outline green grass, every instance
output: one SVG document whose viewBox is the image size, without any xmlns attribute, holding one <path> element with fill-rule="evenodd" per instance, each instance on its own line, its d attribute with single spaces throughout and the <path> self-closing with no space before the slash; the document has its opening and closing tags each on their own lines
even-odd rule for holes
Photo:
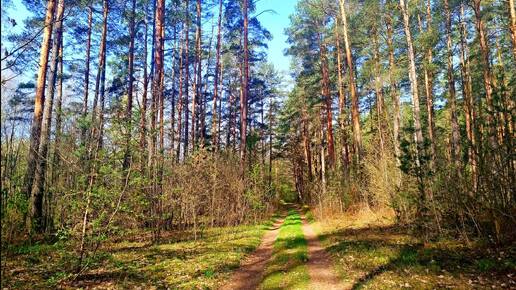
<svg viewBox="0 0 516 290">
<path fill-rule="evenodd" d="M 70 258 L 74 253 L 69 250 L 56 251 L 56 247 L 43 245 L 19 248 L 8 259 L 7 267 L 14 271 L 5 271 L 6 279 L 2 283 L 2 287 L 27 289 L 31 288 L 46 289 L 53 289 L 59 286 L 66 288 L 89 288 L 93 287 L 122 289 L 135 288 L 145 289 L 154 287 L 166 289 L 215 289 L 228 279 L 232 271 L 239 267 L 241 260 L 249 253 L 255 250 L 260 243 L 263 233 L 272 225 L 271 221 L 264 224 L 207 229 L 197 241 L 192 240 L 178 241 L 176 236 L 164 238 L 162 244 L 152 245 L 142 242 L 118 242 L 101 251 L 98 256 L 102 258 L 83 274 L 72 281 L 73 274 L 70 266 L 62 267 L 62 257 Z"/>
<path fill-rule="evenodd" d="M 281 226 L 279 234 L 274 245 L 274 250 L 272 258 L 267 267 L 264 274 L 264 279 L 258 289 L 308 289 L 309 279 L 308 270 L 306 263 L 308 259 L 307 244 L 302 231 L 302 223 L 300 215 L 297 211 L 291 210 L 288 215 L 283 225 Z"/>
<path fill-rule="evenodd" d="M 113 255 L 114 261 L 124 266 L 119 271 L 125 271 L 129 266 L 138 274 L 153 285 L 176 289 L 213 289 L 218 287 L 222 281 L 226 280 L 231 272 L 238 267 L 245 255 L 253 251 L 259 245 L 263 232 L 269 225 L 260 226 L 241 226 L 230 228 L 213 229 L 204 239 L 196 241 L 187 241 L 169 244 L 156 245 L 146 249 L 141 250 L 122 252 Z M 122 286 L 134 286 L 130 284 L 122 284 Z"/>
<path fill-rule="evenodd" d="M 466 247 L 462 242 L 450 240 L 424 244 L 415 236 L 404 230 L 392 225 L 360 224 L 358 226 L 340 222 L 325 226 L 318 222 L 320 238 L 322 242 L 332 257 L 342 281 L 354 289 L 442 289 L 447 288 L 460 289 L 493 288 L 506 288 L 514 284 L 515 259 L 516 250 L 513 246 L 499 251 L 477 247 Z"/>
</svg>

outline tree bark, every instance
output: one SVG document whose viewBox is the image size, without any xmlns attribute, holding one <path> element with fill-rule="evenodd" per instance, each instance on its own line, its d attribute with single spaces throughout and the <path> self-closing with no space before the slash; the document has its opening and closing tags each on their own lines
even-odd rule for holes
<svg viewBox="0 0 516 290">
<path fill-rule="evenodd" d="M 378 39 L 378 32 L 376 26 L 373 30 L 373 58 L 374 62 L 375 82 L 376 105 L 377 115 L 377 126 L 379 135 L 380 147 L 380 154 L 383 156 L 385 148 L 384 149 L 385 144 L 384 135 L 385 127 L 384 123 L 386 119 L 384 108 L 383 83 L 382 77 L 381 76 L 379 44 Z"/>
<path fill-rule="evenodd" d="M 303 108 L 302 113 L 302 133 L 304 149 L 304 155 L 307 167 L 308 175 L 309 180 L 312 181 L 313 179 L 312 159 L 311 150 L 311 146 L 310 144 L 311 142 L 309 134 L 309 125 L 308 118 L 306 110 L 306 108 Z"/>
<path fill-rule="evenodd" d="M 189 148 L 189 110 L 188 106 L 189 102 L 189 0 L 186 0 L 186 6 L 185 10 L 186 16 L 185 23 L 186 21 L 185 34 L 185 57 L 184 61 L 185 73 L 184 86 L 185 84 L 184 102 L 183 106 L 185 111 L 184 114 L 184 157 L 188 156 Z"/>
<path fill-rule="evenodd" d="M 456 100 L 456 96 L 455 81 L 453 67 L 453 59 L 452 36 L 452 22 L 451 13 L 449 5 L 449 0 L 444 0 L 444 5 L 446 17 L 446 23 L 445 21 L 447 40 L 447 67 L 448 89 L 450 109 L 451 136 L 450 149 L 452 160 L 455 164 L 458 171 L 458 164 L 460 160 L 460 134 L 458 122 L 457 117 Z"/>
<path fill-rule="evenodd" d="M 176 54 L 179 44 L 180 46 L 180 41 L 177 37 L 177 31 L 176 24 L 174 24 L 173 40 L 172 57 L 172 74 L 171 78 L 172 82 L 172 87 L 170 99 L 171 104 L 170 121 L 170 130 L 169 134 L 170 140 L 170 151 L 169 149 L 170 156 L 175 156 L 175 143 L 176 139 L 175 128 L 175 122 L 176 100 Z"/>
<path fill-rule="evenodd" d="M 165 0 L 157 0 L 155 12 L 155 28 L 154 41 L 155 45 L 153 54 L 155 67 L 153 73 L 152 96 L 153 102 L 151 116 L 151 126 L 153 130 L 151 141 L 151 172 L 155 172 L 152 177 L 153 181 L 153 209 L 156 216 L 153 217 L 154 223 L 154 239 L 157 240 L 160 238 L 161 224 L 161 200 L 160 196 L 162 192 L 163 156 L 164 135 L 163 126 L 163 105 L 164 59 L 164 45 L 165 27 L 164 18 Z M 156 129 L 158 113 L 159 113 L 159 160 L 157 160 L 156 147 L 156 140 L 157 134 Z"/>
<path fill-rule="evenodd" d="M 143 67 L 143 84 L 142 101 L 140 117 L 140 138 L 139 142 L 141 155 L 140 162 L 140 170 L 141 174 L 145 174 L 145 167 L 147 158 L 146 153 L 146 147 L 147 139 L 146 141 L 147 133 L 147 105 L 148 83 L 148 68 L 147 64 L 148 54 L 148 21 L 147 16 L 148 12 L 148 8 L 146 8 L 145 24 L 144 29 L 145 29 L 144 36 L 144 44 Z"/>
<path fill-rule="evenodd" d="M 184 82 L 183 73 L 183 68 L 184 52 L 183 48 L 185 43 L 183 43 L 184 39 L 180 39 L 179 65 L 179 83 L 178 106 L 178 121 L 177 125 L 178 139 L 178 145 L 176 149 L 176 158 L 179 163 L 180 159 L 181 149 L 182 139 L 181 141 L 182 133 L 182 111 L 184 106 L 183 101 L 183 80 Z M 185 28 L 184 23 L 182 29 L 183 31 Z"/>
<path fill-rule="evenodd" d="M 236 98 L 233 92 L 229 92 L 229 114 L 228 129 L 227 140 L 228 148 L 231 148 L 236 151 L 236 122 L 236 108 L 234 108 L 236 100 Z M 230 88 L 231 86 L 231 81 L 229 86 Z"/>
<path fill-rule="evenodd" d="M 393 103 L 393 140 L 394 150 L 396 161 L 397 166 L 400 167 L 401 165 L 401 159 L 400 161 L 401 153 L 399 140 L 400 132 L 399 134 L 401 117 L 400 114 L 400 95 L 397 82 L 395 78 L 395 73 L 397 70 L 395 59 L 394 51 L 393 38 L 393 22 L 392 18 L 394 14 L 390 13 L 386 18 L 386 24 L 387 36 L 386 40 L 388 49 L 389 59 L 389 71 L 390 93 Z"/>
<path fill-rule="evenodd" d="M 404 0 L 400 0 L 400 6 L 403 18 L 404 29 L 408 48 L 407 54 L 409 61 L 409 76 L 411 88 L 413 111 L 413 116 L 415 131 L 416 153 L 416 164 L 418 168 L 421 166 L 420 159 L 420 155 L 422 150 L 423 142 L 423 138 L 421 126 L 420 115 L 420 107 L 418 87 L 416 71 L 414 50 L 410 27 L 408 11 Z"/>
<path fill-rule="evenodd" d="M 248 96 L 249 64 L 248 37 L 248 0 L 243 0 L 243 15 L 244 19 L 243 36 L 243 53 L 244 57 L 243 68 L 243 75 L 241 97 L 240 103 L 241 117 L 241 140 L 240 147 L 241 167 L 241 171 L 242 177 L 244 176 L 245 164 L 246 164 L 247 138 L 247 114 L 248 108 L 247 104 Z"/>
<path fill-rule="evenodd" d="M 466 136 L 468 140 L 468 163 L 471 167 L 473 188 L 477 188 L 477 162 L 475 150 L 477 149 L 475 129 L 476 124 L 476 115 L 473 96 L 472 93 L 472 80 L 470 70 L 469 54 L 467 42 L 467 30 L 464 9 L 464 3 L 461 3 L 460 12 L 461 23 L 460 26 L 460 47 L 461 51 L 460 56 L 461 69 L 462 89 L 464 101 L 464 105 L 466 129 Z"/>
<path fill-rule="evenodd" d="M 212 55 L 212 45 L 214 34 L 214 27 L 212 24 L 211 35 L 208 45 L 208 53 L 206 63 L 206 72 L 204 75 L 204 80 L 201 84 L 202 89 L 200 95 L 201 96 L 200 101 L 200 117 L 199 127 L 200 125 L 199 131 L 200 145 L 203 149 L 206 146 L 207 130 L 206 120 L 207 114 L 208 94 L 207 94 L 209 87 L 209 81 L 208 83 L 209 76 L 209 72 L 211 67 Z M 213 113 L 216 114 L 216 112 Z"/>
<path fill-rule="evenodd" d="M 326 192 L 327 194 L 326 187 L 327 189 L 326 178 L 326 165 L 324 137 L 324 127 L 323 125 L 324 121 L 324 117 L 321 116 L 320 137 L 320 158 L 321 170 L 320 174 L 321 178 L 321 183 L 322 191 L 320 195 L 319 196 L 319 202 L 321 214 L 322 214 L 322 197 L 326 197 Z M 324 115 L 321 109 L 321 111 L 320 115 Z"/>
<path fill-rule="evenodd" d="M 493 77 L 489 58 L 490 56 L 490 51 L 487 40 L 486 36 L 485 25 L 482 16 L 481 4 L 481 0 L 473 0 L 473 7 L 475 16 L 476 24 L 476 29 L 478 34 L 480 46 L 481 56 L 481 61 L 483 68 L 483 79 L 485 88 L 487 108 L 487 125 L 489 134 L 488 138 L 491 146 L 496 148 L 496 131 L 493 118 L 494 113 L 493 96 Z"/>
<path fill-rule="evenodd" d="M 25 183 L 26 187 L 26 196 L 30 197 L 32 189 L 34 177 L 38 160 L 38 153 L 42 122 L 43 118 L 43 111 L 45 99 L 45 91 L 48 63 L 48 59 L 53 28 L 56 0 L 48 0 L 47 5 L 43 34 L 43 38 L 41 46 L 40 55 L 38 75 L 36 83 L 36 88 L 34 106 L 34 113 L 31 128 L 31 133 L 27 165 L 26 179 Z"/>
<path fill-rule="evenodd" d="M 102 45 L 101 51 L 102 59 L 101 73 L 100 84 L 100 94 L 99 99 L 100 105 L 98 137 L 98 150 L 103 148 L 104 123 L 105 99 L 105 93 L 106 73 L 107 43 L 107 25 L 109 9 L 109 4 L 108 0 L 104 0 L 103 3 L 104 8 L 103 9 L 103 28 L 101 45 Z"/>
<path fill-rule="evenodd" d="M 514 58 L 514 61 L 516 61 L 516 14 L 515 1 L 513 0 L 508 0 L 508 6 L 510 18 L 510 34 L 513 48 L 512 50 Z"/>
<path fill-rule="evenodd" d="M 63 34 L 61 34 L 60 46 L 59 51 L 59 58 L 58 60 L 59 64 L 58 73 L 58 88 L 57 86 L 58 93 L 56 103 L 56 107 L 55 111 L 56 117 L 55 134 L 54 149 L 52 163 L 52 176 L 51 180 L 53 184 L 56 184 L 58 175 L 56 170 L 59 168 L 61 160 L 60 153 L 62 133 L 62 116 L 63 84 Z"/>
<path fill-rule="evenodd" d="M 425 54 L 425 58 L 423 68 L 424 84 L 426 101 L 427 119 L 427 126 L 429 143 L 430 143 L 429 150 L 430 148 L 429 154 L 430 158 L 429 163 L 429 169 L 433 171 L 436 157 L 435 136 L 434 138 L 435 128 L 434 114 L 433 93 L 433 71 L 431 68 L 433 61 L 433 55 L 431 46 L 426 48 Z M 426 11 L 426 32 L 430 34 L 432 30 L 430 5 L 429 0 L 427 0 Z M 420 33 L 424 33 L 421 19 L 419 14 L 417 14 Z"/>
<path fill-rule="evenodd" d="M 332 121 L 333 123 L 332 110 L 332 99 L 330 91 L 330 85 L 328 65 L 327 52 L 326 46 L 323 39 L 321 34 L 320 39 L 320 57 L 321 61 L 322 87 L 322 91 L 325 102 L 326 108 L 326 121 L 325 123 L 327 132 L 326 134 L 328 146 L 329 164 L 327 165 L 331 168 L 333 168 L 335 164 L 334 139 L 333 134 L 333 128 Z"/>
<path fill-rule="evenodd" d="M 164 116 L 164 100 L 165 102 L 164 95 L 165 71 L 164 59 L 165 61 L 164 54 L 165 32 L 164 11 L 165 7 L 163 2 L 159 8 L 160 10 L 159 33 L 159 61 L 156 62 L 158 76 L 159 78 L 157 90 L 157 95 L 159 107 L 159 153 L 158 176 L 158 193 L 160 196 L 163 192 L 164 162 L 165 151 L 164 142 L 165 135 Z M 161 229 L 161 222 L 162 204 L 161 199 L 158 200 L 159 226 L 158 231 L 162 230 Z M 158 236 L 159 239 L 159 233 Z"/>
<path fill-rule="evenodd" d="M 128 82 L 127 95 L 126 122 L 126 148 L 124 156 L 123 166 L 123 170 L 126 170 L 129 166 L 131 155 L 130 149 L 132 118 L 133 97 L 134 67 L 134 56 L 135 34 L 135 28 L 136 6 L 136 0 L 132 0 L 132 5 L 130 18 L 129 23 L 129 33 L 130 41 L 129 45 L 128 62 Z"/>
<path fill-rule="evenodd" d="M 86 47 L 85 73 L 84 86 L 84 93 L 83 102 L 82 117 L 85 121 L 88 111 L 89 86 L 90 70 L 90 66 L 91 46 L 92 24 L 93 12 L 93 8 L 90 6 L 88 6 L 88 27 Z M 83 126 L 81 133 L 82 143 L 86 142 L 87 132 L 87 128 Z"/>
<path fill-rule="evenodd" d="M 31 193 L 30 212 L 30 221 L 29 225 L 34 227 L 30 229 L 37 233 L 41 233 L 45 228 L 43 213 L 44 190 L 46 175 L 49 140 L 50 138 L 52 114 L 58 63 L 59 57 L 59 52 L 62 29 L 62 23 L 64 8 L 64 0 L 59 0 L 57 6 L 57 10 L 55 18 L 55 24 L 53 33 L 52 58 L 51 57 L 50 71 L 44 107 L 38 151 L 38 155 Z"/>
<path fill-rule="evenodd" d="M 224 69 L 223 62 L 221 62 L 220 65 L 220 80 L 219 82 L 220 86 L 219 99 L 218 116 L 218 120 L 217 139 L 217 144 L 219 144 L 219 148 L 220 150 L 221 139 L 220 135 L 222 122 L 222 98 L 224 90 L 223 87 L 223 83 Z"/>
<path fill-rule="evenodd" d="M 272 167 L 273 137 L 273 102 L 272 95 L 270 96 L 269 109 L 269 149 L 269 160 L 268 177 L 268 181 L 269 189 L 272 190 Z M 308 169 L 311 171 L 311 168 Z"/>
<path fill-rule="evenodd" d="M 51 161 L 51 166 L 50 182 L 52 183 L 54 190 L 48 192 L 47 196 L 48 207 L 47 205 L 46 223 L 47 233 L 53 229 L 53 218 L 54 214 L 53 209 L 53 197 L 54 193 L 59 192 L 58 183 L 58 169 L 60 168 L 61 158 L 60 153 L 62 133 L 62 111 L 63 89 L 63 31 L 60 36 L 59 44 L 58 68 L 57 77 L 58 77 L 56 106 L 55 110 L 56 118 L 54 146 L 53 155 Z"/>
<path fill-rule="evenodd" d="M 197 0 L 196 7 L 197 16 L 196 21 L 196 60 L 194 88 L 194 97 L 192 101 L 192 126 L 191 130 L 192 148 L 195 150 L 197 143 L 199 127 L 197 123 L 198 123 L 198 111 L 199 103 L 201 99 L 201 81 L 202 59 L 201 52 L 202 54 L 201 47 L 202 30 L 201 23 L 201 1 Z"/>
<path fill-rule="evenodd" d="M 218 88 L 219 84 L 219 76 L 221 63 L 220 62 L 221 40 L 221 30 L 223 6 L 223 0 L 219 0 L 219 5 L 218 26 L 217 39 L 215 72 L 214 81 L 213 107 L 212 112 L 213 116 L 212 121 L 212 141 L 214 149 L 218 152 L 219 146 L 219 130 L 217 130 L 217 119 L 222 117 L 217 115 L 217 100 L 219 96 Z"/>
<path fill-rule="evenodd" d="M 351 113 L 352 117 L 354 149 L 355 153 L 355 158 L 356 162 L 360 162 L 362 153 L 362 143 L 360 127 L 360 118 L 358 97 L 356 84 L 356 80 L 353 61 L 353 58 L 351 50 L 351 46 L 348 35 L 347 20 L 346 12 L 345 7 L 345 0 L 339 0 L 340 9 L 343 27 L 343 33 L 345 46 L 347 66 L 349 71 L 349 82 L 351 98 Z"/>
<path fill-rule="evenodd" d="M 346 104 L 346 96 L 344 92 L 344 84 L 342 72 L 343 71 L 341 46 L 340 45 L 340 35 L 339 31 L 340 25 L 338 16 L 335 17 L 336 23 L 334 30 L 335 36 L 337 63 L 338 88 L 339 98 L 339 124 L 341 136 L 341 160 L 343 172 L 347 174 L 349 165 L 349 152 L 347 132 L 346 123 L 347 125 Z"/>
<path fill-rule="evenodd" d="M 94 141 L 91 145 L 97 148 L 92 150 L 98 150 L 102 148 L 104 111 L 105 97 L 106 52 L 107 30 L 107 20 L 109 11 L 108 0 L 103 0 L 103 23 L 99 55 L 99 64 L 96 80 L 92 119 L 92 136 Z M 91 155 L 95 155 L 94 151 Z M 99 119 L 97 122 L 97 116 Z"/>
</svg>

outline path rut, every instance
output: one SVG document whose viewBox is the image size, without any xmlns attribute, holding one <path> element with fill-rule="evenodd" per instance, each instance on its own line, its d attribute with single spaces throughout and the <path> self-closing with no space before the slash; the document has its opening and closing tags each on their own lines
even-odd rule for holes
<svg viewBox="0 0 516 290">
<path fill-rule="evenodd" d="M 262 281 L 265 268 L 272 257 L 275 240 L 276 240 L 279 233 L 280 228 L 284 221 L 284 219 L 274 222 L 273 229 L 266 232 L 259 247 L 243 262 L 238 270 L 232 274 L 228 283 L 220 288 L 222 290 L 232 290 L 257 289 Z M 349 286 L 343 285 L 334 269 L 331 258 L 319 241 L 316 233 L 302 214 L 302 231 L 307 242 L 308 256 L 308 260 L 307 265 L 310 278 L 309 290 L 316 290 L 321 289 L 325 290 L 342 289 L 349 289 Z"/>
<path fill-rule="evenodd" d="M 326 290 L 339 289 L 346 289 L 347 287 L 341 284 L 341 282 L 333 267 L 331 258 L 321 244 L 316 233 L 315 232 L 304 216 L 302 218 L 303 224 L 302 229 L 308 245 L 308 260 L 307 265 L 310 278 L 310 289 L 322 289 Z"/>
<path fill-rule="evenodd" d="M 267 262 L 271 259 L 273 251 L 274 243 L 279 233 L 279 230 L 285 219 L 279 219 L 273 225 L 273 229 L 266 232 L 263 237 L 262 241 L 258 248 L 242 263 L 240 267 L 230 278 L 227 284 L 220 288 L 222 290 L 233 290 L 256 289 L 259 285 L 263 278 L 263 275 Z"/>
</svg>

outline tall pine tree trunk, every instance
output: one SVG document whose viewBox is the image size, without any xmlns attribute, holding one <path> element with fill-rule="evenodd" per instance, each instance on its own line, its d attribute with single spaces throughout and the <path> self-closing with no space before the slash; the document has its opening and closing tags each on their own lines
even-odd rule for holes
<svg viewBox="0 0 516 290">
<path fill-rule="evenodd" d="M 507 0 L 508 7 L 509 11 L 510 21 L 510 34 L 513 48 L 512 50 L 514 58 L 515 63 L 516 61 L 516 15 L 515 0 Z"/>
<path fill-rule="evenodd" d="M 249 73 L 249 62 L 248 39 L 248 0 L 243 0 L 243 15 L 244 19 L 243 36 L 243 53 L 244 57 L 243 68 L 242 84 L 240 104 L 241 118 L 241 139 L 240 146 L 241 168 L 241 173 L 243 177 L 245 168 L 247 151 L 247 116 L 248 106 L 247 102 L 248 98 L 248 93 L 249 85 L 248 87 Z"/>
<path fill-rule="evenodd" d="M 328 163 L 329 168 L 333 168 L 335 164 L 334 140 L 333 133 L 333 128 L 332 121 L 333 123 L 332 110 L 332 99 L 330 91 L 330 84 L 328 64 L 326 44 L 324 42 L 322 34 L 319 38 L 320 42 L 320 53 L 322 81 L 322 92 L 324 99 L 326 107 L 326 121 L 325 123 L 327 132 L 326 133 L 327 141 L 328 145 L 329 165 Z"/>
<path fill-rule="evenodd" d="M 486 96 L 487 110 L 487 117 L 488 137 L 491 147 L 496 147 L 496 131 L 493 116 L 494 116 L 493 93 L 493 76 L 490 61 L 490 50 L 488 44 L 484 21 L 482 18 L 481 0 L 473 0 L 473 6 L 476 24 L 476 28 L 479 40 L 480 47 L 483 78 Z"/>
<path fill-rule="evenodd" d="M 56 184 L 58 176 L 58 168 L 60 168 L 60 164 L 61 160 L 60 154 L 62 134 L 62 122 L 63 112 L 62 110 L 63 94 L 63 35 L 62 33 L 61 36 L 59 54 L 58 84 L 57 91 L 58 95 L 57 96 L 55 113 L 56 115 L 55 136 L 54 145 L 54 149 L 52 161 L 52 174 L 51 183 Z"/>
<path fill-rule="evenodd" d="M 345 46 L 347 66 L 349 71 L 349 82 L 351 98 L 351 115 L 353 130 L 353 139 L 355 158 L 354 156 L 356 162 L 361 162 L 362 141 L 360 127 L 360 120 L 359 105 L 355 74 L 352 54 L 351 49 L 351 45 L 349 39 L 348 32 L 347 19 L 344 0 L 339 0 L 340 9 L 343 27 L 343 33 Z"/>
<path fill-rule="evenodd" d="M 460 134 L 458 122 L 457 117 L 456 98 L 456 94 L 454 72 L 453 64 L 452 31 L 452 24 L 451 13 L 449 5 L 449 0 L 444 0 L 444 5 L 446 17 L 446 23 L 445 21 L 447 40 L 447 67 L 448 89 L 450 109 L 451 136 L 450 147 L 450 151 L 452 160 L 455 164 L 457 171 L 458 169 L 458 164 L 460 160 Z"/>
<path fill-rule="evenodd" d="M 148 83 L 148 68 L 147 64 L 148 54 L 148 12 L 146 7 L 146 12 L 144 26 L 144 43 L 143 66 L 143 87 L 141 108 L 140 117 L 140 138 L 139 142 L 141 158 L 140 156 L 140 170 L 141 174 L 145 174 L 145 168 L 147 158 L 146 154 L 147 134 L 147 105 Z"/>
<path fill-rule="evenodd" d="M 196 21 L 196 48 L 195 73 L 195 80 L 193 86 L 194 93 L 194 97 L 192 101 L 192 127 L 191 131 L 192 147 L 195 151 L 197 145 L 199 129 L 198 122 L 199 118 L 198 117 L 199 111 L 198 113 L 199 104 L 201 100 L 202 82 L 201 76 L 202 70 L 202 52 L 201 43 L 202 39 L 201 14 L 201 1 L 197 0 L 196 7 L 197 16 Z"/>
<path fill-rule="evenodd" d="M 218 118 L 222 118 L 217 112 L 217 101 L 219 97 L 218 86 L 219 88 L 219 78 L 221 62 L 220 60 L 221 46 L 221 34 L 222 14 L 223 0 L 219 0 L 219 4 L 218 27 L 217 33 L 216 56 L 215 73 L 214 80 L 213 103 L 213 107 L 212 112 L 213 116 L 212 121 L 212 127 L 211 131 L 212 137 L 212 143 L 215 150 L 219 150 L 219 136 L 220 132 L 217 130 L 217 126 Z"/>
<path fill-rule="evenodd" d="M 179 82 L 178 105 L 178 116 L 177 129 L 178 135 L 177 140 L 178 138 L 178 144 L 176 150 L 176 158 L 178 163 L 180 160 L 181 149 L 182 141 L 181 136 L 182 138 L 182 116 L 184 104 L 183 103 L 183 84 L 184 80 L 183 73 L 184 50 L 183 50 L 185 38 L 184 40 L 182 36 L 180 41 L 179 62 Z M 182 24 L 182 30 L 184 31 L 186 25 Z"/>
<path fill-rule="evenodd" d="M 381 74 L 382 74 L 380 66 L 380 57 L 378 36 L 378 32 L 376 27 L 374 27 L 372 33 L 373 31 L 373 58 L 374 62 L 375 84 L 376 103 L 377 117 L 377 126 L 379 135 L 380 147 L 380 154 L 383 156 L 385 148 L 385 140 L 384 133 L 386 129 L 384 124 L 386 119 L 384 108 L 383 83 Z"/>
<path fill-rule="evenodd" d="M 96 151 L 102 148 L 103 128 L 104 116 L 105 94 L 106 56 L 107 27 L 107 20 L 109 11 L 108 0 L 103 0 L 103 20 L 102 31 L 99 54 L 99 60 L 95 86 L 95 93 L 92 118 L 92 132 L 91 134 L 93 142 L 91 144 L 93 147 L 91 155 L 96 155 Z"/>
<path fill-rule="evenodd" d="M 152 102 L 153 100 L 151 115 L 151 129 L 153 130 L 151 140 L 151 168 L 153 184 L 153 213 L 156 215 L 151 218 L 154 220 L 154 240 L 159 240 L 161 229 L 161 216 L 162 212 L 161 203 L 162 184 L 163 156 L 163 140 L 164 136 L 163 125 L 163 112 L 164 58 L 164 49 L 165 25 L 164 20 L 165 0 L 157 0 L 155 12 L 155 24 L 154 42 L 155 44 L 153 53 L 154 63 L 152 90 Z M 159 114 L 159 158 L 156 154 L 157 124 L 158 112 Z"/>
<path fill-rule="evenodd" d="M 85 73 L 84 86 L 83 106 L 82 113 L 82 118 L 85 119 L 87 115 L 88 111 L 89 86 L 90 70 L 91 43 L 92 29 L 93 7 L 88 6 L 88 27 L 86 47 Z M 81 138 L 83 143 L 86 142 L 87 132 L 87 128 L 84 126 L 81 130 Z"/>
<path fill-rule="evenodd" d="M 394 150 L 396 161 L 397 166 L 400 167 L 401 163 L 400 156 L 401 158 L 400 139 L 400 122 L 401 118 L 400 113 L 400 95 L 397 82 L 395 77 L 395 73 L 397 69 L 395 58 L 393 40 L 393 19 L 392 21 L 393 14 L 389 13 L 386 18 L 386 25 L 387 37 L 386 39 L 389 57 L 389 71 L 390 93 L 392 99 L 393 105 L 393 140 Z"/>
<path fill-rule="evenodd" d="M 308 176 L 309 180 L 312 181 L 313 179 L 312 158 L 310 142 L 311 143 L 309 132 L 309 123 L 307 114 L 306 109 L 304 106 L 301 113 L 302 115 L 302 133 L 304 152 L 305 161 L 307 166 Z"/>
<path fill-rule="evenodd" d="M 32 231 L 40 233 L 45 229 L 43 204 L 44 198 L 44 191 L 47 167 L 47 162 L 49 142 L 51 129 L 51 125 L 55 88 L 59 56 L 59 52 L 62 29 L 62 23 L 64 8 L 64 0 L 59 0 L 57 7 L 53 36 L 52 55 L 50 67 L 50 71 L 44 107 L 38 151 L 38 155 L 31 193 L 30 208 L 30 221 L 29 225 L 33 226 Z"/>
<path fill-rule="evenodd" d="M 469 54 L 467 40 L 467 31 L 464 8 L 464 3 L 461 3 L 460 12 L 460 48 L 461 52 L 460 54 L 461 72 L 463 101 L 465 114 L 466 135 L 468 142 L 468 163 L 471 167 L 471 172 L 473 188 L 476 189 L 477 185 L 477 157 L 476 153 L 477 147 L 477 140 L 475 131 L 476 123 L 476 114 L 474 101 L 472 93 L 472 81 L 470 67 Z"/>
<path fill-rule="evenodd" d="M 172 58 L 172 77 L 171 75 L 172 87 L 170 101 L 171 102 L 170 115 L 170 130 L 169 134 L 170 140 L 170 148 L 169 152 L 170 156 L 174 156 L 175 152 L 176 134 L 175 133 L 175 122 L 176 100 L 176 55 L 178 47 L 180 41 L 177 37 L 177 27 L 174 23 L 173 39 Z"/>
<path fill-rule="evenodd" d="M 340 27 L 339 17 L 335 16 L 336 24 L 334 29 L 335 37 L 337 61 L 338 90 L 339 96 L 339 121 L 341 145 L 341 158 L 342 168 L 345 174 L 349 173 L 348 172 L 349 162 L 349 152 L 347 132 L 346 123 L 347 125 L 346 104 L 346 96 L 344 92 L 343 69 L 342 59 L 342 55 L 340 43 L 340 35 L 339 31 Z"/>
<path fill-rule="evenodd" d="M 27 165 L 27 170 L 25 178 L 26 192 L 26 196 L 30 197 L 31 192 L 38 159 L 38 153 L 43 115 L 43 111 L 45 99 L 45 92 L 47 73 L 48 59 L 53 28 L 56 0 L 48 0 L 44 25 L 43 38 L 41 46 L 40 55 L 38 75 L 36 83 L 36 89 L 34 105 L 34 113 L 31 128 L 31 133 Z"/>
<path fill-rule="evenodd" d="M 129 167 L 130 161 L 130 147 L 132 124 L 132 114 L 133 100 L 134 64 L 134 56 L 135 34 L 135 28 L 136 6 L 136 0 L 132 0 L 131 13 L 129 23 L 129 35 L 130 39 L 128 57 L 128 69 L 127 100 L 126 117 L 125 124 L 127 132 L 126 133 L 126 147 L 124 157 L 123 166 L 124 171 Z"/>
<path fill-rule="evenodd" d="M 423 144 L 423 136 L 421 127 L 420 108 L 419 94 L 418 87 L 416 71 L 415 57 L 412 38 L 411 34 L 410 27 L 409 17 L 406 5 L 404 0 L 400 0 L 400 5 L 403 18 L 403 22 L 408 49 L 407 54 L 409 61 L 409 75 L 412 98 L 413 112 L 413 116 L 415 131 L 416 153 L 416 164 L 419 169 L 421 165 L 420 161 Z"/>
<path fill-rule="evenodd" d="M 423 80 L 426 100 L 427 120 L 427 125 L 429 145 L 429 169 L 433 171 L 436 157 L 435 136 L 434 138 L 435 126 L 434 117 L 433 82 L 433 69 L 431 68 L 433 61 L 433 55 L 431 47 L 426 47 L 423 68 Z M 430 11 L 429 2 L 427 2 L 426 32 L 431 34 L 431 18 Z M 425 33 L 421 18 L 418 12 L 417 18 L 419 30 L 421 34 Z"/>
<path fill-rule="evenodd" d="M 61 155 L 62 123 L 62 112 L 63 90 L 63 33 L 61 33 L 58 62 L 58 70 L 57 75 L 58 79 L 57 90 L 57 97 L 55 109 L 56 118 L 54 146 L 53 155 L 51 159 L 52 164 L 50 177 L 50 181 L 53 186 L 54 190 L 48 192 L 47 197 L 47 205 L 46 224 L 47 232 L 51 231 L 54 226 L 53 222 L 54 212 L 54 208 L 53 195 L 59 192 L 60 188 L 58 183 L 59 171 L 61 163 Z"/>
<path fill-rule="evenodd" d="M 185 87 L 184 98 L 184 102 L 183 107 L 185 112 L 184 113 L 184 157 L 186 158 L 190 149 L 189 148 L 189 107 L 188 109 L 189 101 L 189 0 L 186 0 L 185 6 L 186 4 L 185 12 L 186 16 L 185 23 L 186 21 L 185 32 L 185 55 L 184 64 L 185 74 L 184 83 Z"/>
</svg>

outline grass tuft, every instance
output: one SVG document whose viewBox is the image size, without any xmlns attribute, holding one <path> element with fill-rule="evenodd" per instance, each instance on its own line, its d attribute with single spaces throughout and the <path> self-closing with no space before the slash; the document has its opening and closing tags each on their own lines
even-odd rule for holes
<svg viewBox="0 0 516 290">
<path fill-rule="evenodd" d="M 306 264 L 308 260 L 307 242 L 302 231 L 302 223 L 301 218 L 298 212 L 294 210 L 290 210 L 287 217 L 282 225 L 274 246 L 273 256 L 264 273 L 265 277 L 258 289 L 307 289 L 309 282 L 308 270 Z"/>
</svg>

